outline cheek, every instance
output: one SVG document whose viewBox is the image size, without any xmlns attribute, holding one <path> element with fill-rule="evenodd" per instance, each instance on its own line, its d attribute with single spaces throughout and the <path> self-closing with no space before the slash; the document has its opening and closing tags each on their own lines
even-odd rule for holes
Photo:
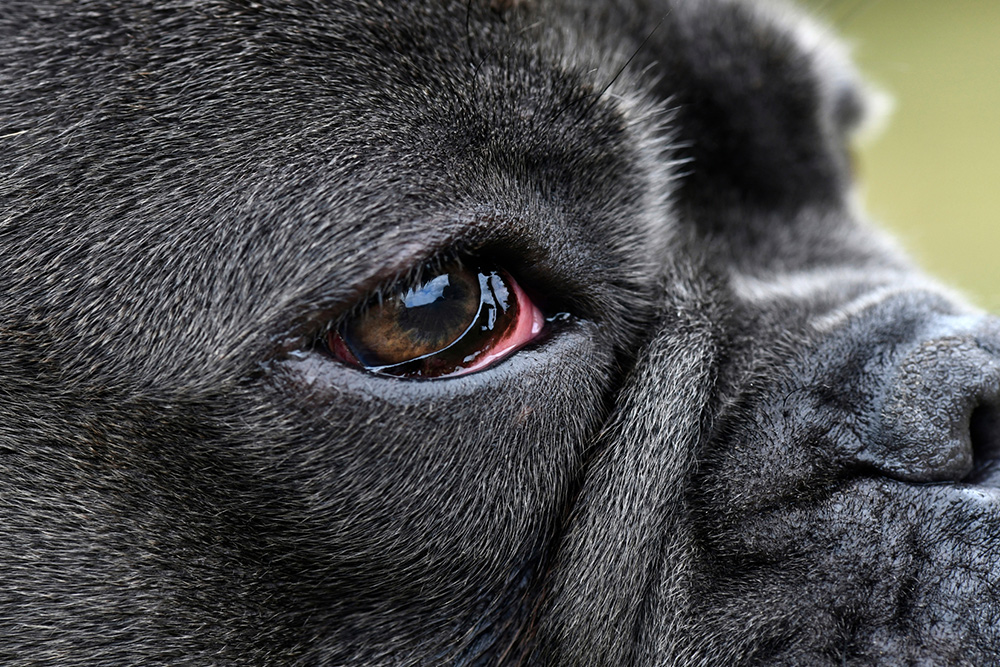
<svg viewBox="0 0 1000 667">
<path fill-rule="evenodd" d="M 278 400 L 299 417 L 291 447 L 283 443 L 277 477 L 297 480 L 297 495 L 304 504 L 295 530 L 309 531 L 309 539 L 295 540 L 300 557 L 308 557 L 326 577 L 315 584 L 342 595 L 344 586 L 358 586 L 351 595 L 378 598 L 404 593 L 416 599 L 427 599 L 430 592 L 455 596 L 478 595 L 484 577 L 502 590 L 512 569 L 529 559 L 565 508 L 584 448 L 599 426 L 604 394 L 602 386 L 611 363 L 590 324 L 579 324 L 517 354 L 489 372 L 469 373 L 445 382 L 402 382 L 390 377 L 356 371 L 313 354 L 274 364 L 270 400 Z M 544 320 L 527 318 L 524 333 L 510 332 L 512 339 L 529 332 Z M 442 590 L 461 585 L 474 581 L 476 590 Z M 359 562 L 365 563 L 365 577 L 353 577 Z"/>
</svg>

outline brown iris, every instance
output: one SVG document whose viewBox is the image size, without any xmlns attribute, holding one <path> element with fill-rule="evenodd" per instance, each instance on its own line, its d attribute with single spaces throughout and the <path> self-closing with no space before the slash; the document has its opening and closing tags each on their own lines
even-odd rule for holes
<svg viewBox="0 0 1000 667">
<path fill-rule="evenodd" d="M 491 351 L 511 329 L 517 320 L 519 305 L 513 281 L 500 271 L 471 269 L 452 263 L 439 272 L 412 286 L 402 288 L 370 304 L 358 315 L 348 320 L 337 330 L 329 334 L 328 345 L 335 357 L 373 372 L 403 377 L 437 377 L 461 372 L 475 366 L 477 359 Z"/>
</svg>

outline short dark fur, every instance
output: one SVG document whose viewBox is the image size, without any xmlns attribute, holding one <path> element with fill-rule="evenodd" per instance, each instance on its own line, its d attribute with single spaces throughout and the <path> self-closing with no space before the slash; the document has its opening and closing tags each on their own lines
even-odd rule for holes
<svg viewBox="0 0 1000 667">
<path fill-rule="evenodd" d="M 853 205 L 846 142 L 865 114 L 865 94 L 836 46 L 790 10 L 729 0 L 100 1 L 5 0 L 0 15 L 0 659 L 3 665 L 693 665 L 988 664 L 1000 650 L 1000 497 L 991 465 L 1000 448 L 1000 326 L 939 290 L 860 220 Z M 505 268 L 569 320 L 541 342 L 480 373 L 423 383 L 374 376 L 331 360 L 314 341 L 369 297 L 425 265 L 453 257 L 486 259 Z"/>
</svg>

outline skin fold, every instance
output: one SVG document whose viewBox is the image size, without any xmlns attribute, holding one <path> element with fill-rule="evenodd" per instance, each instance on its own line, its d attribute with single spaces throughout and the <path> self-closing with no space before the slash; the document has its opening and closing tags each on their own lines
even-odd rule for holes
<svg viewBox="0 0 1000 667">
<path fill-rule="evenodd" d="M 732 0 L 431 0 L 5 1 L 0 17 L 0 663 L 6 665 L 635 665 L 986 665 L 1000 646 L 1000 325 L 918 271 L 858 209 L 847 149 L 868 115 L 869 95 L 835 38 L 790 6 Z M 463 265 L 509 277 L 526 319 L 509 331 L 517 346 L 466 371 L 425 379 L 369 371 L 330 342 L 387 302 Z M 442 335 L 393 323 L 393 336 Z"/>
</svg>

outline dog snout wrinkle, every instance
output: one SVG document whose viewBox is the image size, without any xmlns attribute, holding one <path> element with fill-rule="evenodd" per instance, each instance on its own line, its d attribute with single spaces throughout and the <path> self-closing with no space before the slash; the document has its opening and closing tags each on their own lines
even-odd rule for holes
<svg viewBox="0 0 1000 667">
<path fill-rule="evenodd" d="M 1000 652 L 1000 327 L 919 272 L 862 217 L 847 153 L 869 101 L 843 47 L 793 8 L 763 0 L 326 0 L 167 2 L 148 0 L 9 0 L 0 18 L 0 667 L 182 664 L 227 667 L 553 667 L 998 665 Z M 506 272 L 542 310 L 567 318 L 498 362 L 437 378 L 367 372 L 329 344 L 407 290 L 461 266 Z M 404 349 L 431 352 L 455 337 L 438 313 L 363 336 L 381 349 L 406 328 Z M 381 361 L 420 361 L 405 350 Z"/>
<path fill-rule="evenodd" d="M 995 455 L 999 422 L 997 416 L 1000 406 L 1000 358 L 980 343 L 981 338 L 975 330 L 962 329 L 966 318 L 940 317 L 945 323 L 935 322 L 934 334 L 922 337 L 900 354 L 888 373 L 880 399 L 873 404 L 872 432 L 858 458 L 894 478 L 911 482 L 957 482 L 965 480 L 976 470 L 984 470 Z M 983 329 L 997 329 L 997 322 L 984 319 Z M 949 320 L 956 321 L 948 334 Z"/>
</svg>

